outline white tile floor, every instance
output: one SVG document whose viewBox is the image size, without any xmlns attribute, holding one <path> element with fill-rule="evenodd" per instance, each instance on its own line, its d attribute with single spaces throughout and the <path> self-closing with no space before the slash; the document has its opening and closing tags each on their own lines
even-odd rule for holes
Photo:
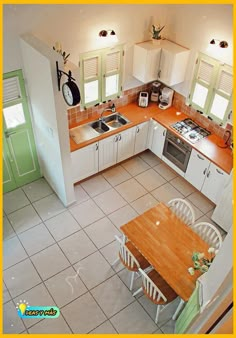
<svg viewBox="0 0 236 338">
<path fill-rule="evenodd" d="M 174 302 L 161 313 L 158 325 L 153 322 L 157 307 L 142 294 L 134 298 L 128 288 L 129 282 L 129 273 L 119 261 L 113 268 L 111 264 L 117 257 L 117 245 L 113 237 L 120 234 L 120 226 L 140 214 L 160 201 L 167 202 L 172 198 L 179 197 L 185 198 L 193 205 L 197 220 L 206 220 L 212 223 L 210 218 L 214 205 L 154 155 L 147 151 L 87 180 L 76 186 L 76 203 L 68 208 L 64 207 L 47 183 L 43 178 L 4 195 L 4 333 L 149 333 L 174 333 L 174 323 L 171 318 L 179 300 Z M 61 314 L 57 319 L 51 320 L 28 319 L 23 321 L 18 317 L 15 307 L 20 299 L 25 299 L 32 306 L 46 306 L 55 305 L 60 308 Z M 139 278 L 134 285 L 139 288 L 141 282 Z"/>
</svg>

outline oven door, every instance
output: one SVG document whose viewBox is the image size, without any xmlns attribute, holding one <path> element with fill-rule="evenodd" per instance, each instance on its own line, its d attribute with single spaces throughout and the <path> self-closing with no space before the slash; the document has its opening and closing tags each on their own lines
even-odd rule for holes
<svg viewBox="0 0 236 338">
<path fill-rule="evenodd" d="M 166 138 L 163 151 L 163 156 L 164 156 L 168 159 L 180 169 L 184 172 L 186 172 L 187 167 L 189 159 L 191 152 L 190 150 L 186 149 L 180 145 L 176 144 L 173 140 L 166 137 Z"/>
</svg>

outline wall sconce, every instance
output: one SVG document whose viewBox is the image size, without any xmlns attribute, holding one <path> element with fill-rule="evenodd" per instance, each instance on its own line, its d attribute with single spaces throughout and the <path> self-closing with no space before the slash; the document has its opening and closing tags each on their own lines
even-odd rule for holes
<svg viewBox="0 0 236 338">
<path fill-rule="evenodd" d="M 106 38 L 113 42 L 117 42 L 118 40 L 118 39 L 114 30 L 101 30 L 99 33 L 99 37 L 104 38 Z"/>
<path fill-rule="evenodd" d="M 210 42 L 210 44 L 214 45 L 215 43 L 216 45 L 216 41 L 219 41 L 219 47 L 222 48 L 227 48 L 228 46 L 228 45 L 227 41 L 221 41 L 217 39 L 212 39 Z"/>
</svg>

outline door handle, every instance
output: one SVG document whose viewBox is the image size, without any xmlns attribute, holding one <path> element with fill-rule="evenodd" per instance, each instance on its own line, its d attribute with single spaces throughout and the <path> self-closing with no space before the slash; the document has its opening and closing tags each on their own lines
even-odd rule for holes
<svg viewBox="0 0 236 338">
<path fill-rule="evenodd" d="M 118 140 L 118 136 L 116 135 L 114 139 L 115 142 L 119 141 Z"/>
<path fill-rule="evenodd" d="M 206 174 L 207 168 L 205 168 L 203 172 L 204 176 Z"/>
<path fill-rule="evenodd" d="M 95 148 L 96 152 L 98 149 L 98 144 L 96 143 Z"/>
<path fill-rule="evenodd" d="M 223 171 L 222 173 L 219 169 L 216 168 L 216 170 L 219 174 L 223 175 Z"/>
<path fill-rule="evenodd" d="M 136 131 L 138 134 L 140 130 L 138 126 L 137 126 Z"/>
<path fill-rule="evenodd" d="M 5 135 L 8 139 L 10 136 L 11 135 L 17 133 L 15 132 L 5 132 Z"/>
<path fill-rule="evenodd" d="M 202 160 L 204 160 L 204 158 L 203 158 L 198 154 L 197 153 L 197 157 Z"/>
<path fill-rule="evenodd" d="M 122 137 L 121 138 L 121 134 L 119 134 L 118 140 L 120 141 Z"/>
<path fill-rule="evenodd" d="M 210 174 L 210 169 L 207 174 L 207 178 L 209 178 Z"/>
</svg>

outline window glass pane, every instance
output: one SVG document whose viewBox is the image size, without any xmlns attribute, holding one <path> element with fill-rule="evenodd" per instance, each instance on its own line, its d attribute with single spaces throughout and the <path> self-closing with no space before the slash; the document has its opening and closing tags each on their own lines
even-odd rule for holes
<svg viewBox="0 0 236 338">
<path fill-rule="evenodd" d="M 197 83 L 196 84 L 192 100 L 192 102 L 196 103 L 199 106 L 203 108 L 204 108 L 208 92 L 208 89 L 205 87 Z"/>
<path fill-rule="evenodd" d="M 84 84 L 85 104 L 86 103 L 87 103 L 99 100 L 98 99 L 98 80 L 96 80 Z"/>
<path fill-rule="evenodd" d="M 115 94 L 118 93 L 119 74 L 117 74 L 110 76 L 106 77 L 105 84 L 105 96 L 107 97 Z"/>
<path fill-rule="evenodd" d="M 22 104 L 20 103 L 21 104 L 14 105 L 3 109 L 4 116 L 6 124 L 7 129 L 11 128 L 18 127 L 16 126 L 26 123 Z"/>
<path fill-rule="evenodd" d="M 217 94 L 216 94 L 213 101 L 211 108 L 210 113 L 220 119 L 223 120 L 225 113 L 226 110 L 229 102 L 228 99 L 225 98 Z"/>
</svg>

